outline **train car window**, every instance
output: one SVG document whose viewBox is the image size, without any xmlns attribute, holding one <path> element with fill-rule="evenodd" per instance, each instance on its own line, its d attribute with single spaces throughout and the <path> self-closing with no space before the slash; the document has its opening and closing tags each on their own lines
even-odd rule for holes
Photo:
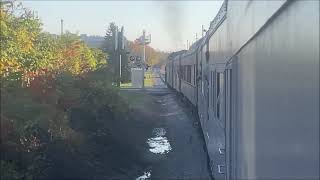
<svg viewBox="0 0 320 180">
<path fill-rule="evenodd" d="M 209 58 L 209 51 L 206 51 L 205 55 L 206 57 L 206 61 L 208 64 Z"/>
<path fill-rule="evenodd" d="M 189 65 L 189 82 L 191 85 L 192 81 L 192 65 Z"/>
<path fill-rule="evenodd" d="M 191 65 L 187 65 L 187 77 L 186 81 L 189 83 L 191 83 Z"/>
<path fill-rule="evenodd" d="M 217 103 L 216 110 L 216 114 L 217 118 L 220 118 L 221 112 L 220 114 L 221 110 L 222 100 L 222 95 L 224 84 L 224 74 L 222 73 L 217 73 L 216 83 L 216 87 L 217 91 L 216 96 Z"/>
<path fill-rule="evenodd" d="M 193 85 L 196 85 L 196 65 L 193 65 Z"/>
<path fill-rule="evenodd" d="M 184 80 L 187 81 L 187 73 L 188 75 L 187 69 L 187 65 L 185 65 L 184 68 Z"/>
<path fill-rule="evenodd" d="M 220 89 L 220 79 L 221 73 L 217 73 L 217 99 L 219 97 Z"/>
<path fill-rule="evenodd" d="M 219 112 L 220 114 L 219 110 L 220 112 L 219 104 L 219 100 L 220 86 L 220 73 L 217 73 L 216 76 L 216 97 L 215 97 L 217 101 L 216 111 L 216 115 L 219 119 Z"/>
<path fill-rule="evenodd" d="M 187 81 L 188 77 L 188 65 L 186 65 L 185 68 L 185 81 L 189 82 Z"/>
<path fill-rule="evenodd" d="M 188 66 L 186 64 L 185 69 L 185 76 L 184 80 L 188 82 L 187 80 L 188 78 Z"/>
<path fill-rule="evenodd" d="M 191 84 L 192 82 L 192 65 L 183 65 L 185 66 L 181 66 L 181 79 Z"/>
<path fill-rule="evenodd" d="M 232 80 L 232 70 L 230 69 L 226 71 L 225 78 L 225 87 L 226 87 L 224 95 L 225 103 L 224 102 L 225 106 L 226 118 L 227 118 L 231 119 L 231 115 L 232 115 L 231 111 L 232 105 L 231 107 L 232 101 L 232 82 L 231 84 Z"/>
<path fill-rule="evenodd" d="M 212 93 L 211 100 L 212 105 L 211 103 L 213 109 L 214 111 L 215 103 L 215 95 L 214 90 L 215 84 L 214 86 L 215 78 L 215 73 L 213 70 L 211 73 L 211 95 Z"/>
<path fill-rule="evenodd" d="M 184 81 L 185 77 L 185 66 L 181 66 L 181 79 L 183 79 Z"/>
<path fill-rule="evenodd" d="M 207 42 L 206 51 L 206 55 L 205 53 L 206 57 L 206 61 L 208 64 L 209 60 L 209 55 L 210 57 L 209 48 L 209 42 Z"/>
</svg>

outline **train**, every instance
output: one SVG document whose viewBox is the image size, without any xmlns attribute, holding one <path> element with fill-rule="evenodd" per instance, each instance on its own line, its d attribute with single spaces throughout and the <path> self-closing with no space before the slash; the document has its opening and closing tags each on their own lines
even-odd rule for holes
<svg viewBox="0 0 320 180">
<path fill-rule="evenodd" d="M 216 16 L 210 23 L 210 27 L 202 38 L 191 45 L 189 49 L 176 52 L 170 54 L 165 65 L 165 81 L 167 85 L 186 98 L 197 112 L 204 138 L 209 158 L 211 171 L 215 179 L 319 179 L 319 14 L 319 1 L 280 0 L 274 1 L 249 0 L 245 1 L 231 1 L 225 0 Z"/>
</svg>

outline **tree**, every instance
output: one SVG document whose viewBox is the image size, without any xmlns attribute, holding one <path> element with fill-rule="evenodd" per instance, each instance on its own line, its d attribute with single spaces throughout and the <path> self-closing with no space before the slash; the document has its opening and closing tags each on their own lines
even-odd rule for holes
<svg viewBox="0 0 320 180">
<path fill-rule="evenodd" d="M 111 22 L 108 26 L 107 31 L 106 29 L 105 41 L 103 43 L 101 48 L 103 52 L 107 53 L 109 56 L 109 63 L 111 67 L 112 73 L 115 74 L 115 39 L 115 35 L 117 31 L 117 27 L 115 23 L 113 22 Z"/>
<path fill-rule="evenodd" d="M 95 59 L 96 59 L 97 66 L 98 70 L 100 68 L 102 68 L 108 65 L 107 58 L 108 60 L 108 55 L 101 50 L 99 49 L 91 48 L 91 50 Z"/>
<path fill-rule="evenodd" d="M 149 46 L 146 46 L 146 63 L 150 66 L 152 66 L 160 63 L 166 60 L 168 53 L 163 52 L 155 50 L 155 49 Z M 142 46 L 135 42 L 130 41 L 128 44 L 129 44 L 129 48 L 131 53 L 131 55 L 136 56 L 142 56 Z"/>
<path fill-rule="evenodd" d="M 108 27 L 106 31 L 105 40 L 102 46 L 102 50 L 107 53 L 109 54 L 113 53 L 115 45 L 115 34 L 117 30 L 117 27 L 115 23 L 113 22 L 111 22 Z"/>
<path fill-rule="evenodd" d="M 128 68 L 128 57 L 126 53 L 126 50 L 124 50 L 118 47 L 117 51 L 115 48 L 115 44 L 116 34 L 118 39 L 119 44 L 121 40 L 122 42 L 122 36 L 125 36 L 120 32 L 118 32 L 118 28 L 116 24 L 113 22 L 111 22 L 108 27 L 106 31 L 105 40 L 101 48 L 104 52 L 108 53 L 109 57 L 108 59 L 112 70 L 113 76 L 115 77 L 114 80 L 115 81 L 119 83 L 119 79 L 118 75 L 119 71 L 119 59 L 120 61 L 119 55 L 121 55 L 121 76 L 120 80 L 121 82 L 125 82 L 129 81 L 130 77 L 130 72 Z M 123 38 L 126 39 L 125 37 Z"/>
<path fill-rule="evenodd" d="M 25 72 L 34 70 L 37 68 L 41 68 L 43 62 L 39 60 L 39 55 L 35 48 L 34 42 L 39 35 L 41 30 L 40 26 L 41 26 L 40 20 L 31 12 L 27 11 L 23 9 L 19 9 L 19 13 L 15 12 L 22 15 L 17 16 L 11 11 L 7 9 L 1 4 L 0 17 L 1 15 L 0 22 L 1 29 L 0 33 L 1 45 L 1 63 L 0 76 L 15 76 L 18 74 L 22 75 Z"/>
</svg>

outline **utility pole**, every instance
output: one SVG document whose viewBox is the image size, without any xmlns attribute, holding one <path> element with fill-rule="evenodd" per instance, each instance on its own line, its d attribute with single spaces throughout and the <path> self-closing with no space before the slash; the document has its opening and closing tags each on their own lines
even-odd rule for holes
<svg viewBox="0 0 320 180">
<path fill-rule="evenodd" d="M 61 19 L 61 35 L 63 35 L 63 19 Z"/>
<path fill-rule="evenodd" d="M 142 88 L 144 88 L 144 76 L 146 65 L 146 49 L 145 49 L 147 44 L 151 43 L 151 35 L 146 36 L 146 32 L 144 29 L 143 32 L 142 36 L 140 36 L 140 37 L 136 39 L 136 42 L 140 44 L 138 45 L 142 45 Z"/>
<path fill-rule="evenodd" d="M 202 24 L 202 32 L 201 30 L 202 34 L 202 38 L 203 36 L 204 30 L 204 26 Z"/>
<path fill-rule="evenodd" d="M 145 43 L 146 45 L 145 39 L 146 41 L 145 34 L 145 30 L 143 30 L 142 42 L 143 48 L 143 63 L 144 65 L 146 61 L 145 58 Z M 143 77 L 142 82 L 142 88 L 144 88 L 144 82 L 145 72 L 145 68 L 144 67 L 142 68 L 143 74 L 142 72 Z"/>
<path fill-rule="evenodd" d="M 122 57 L 120 53 L 119 58 L 119 65 L 120 63 L 119 68 L 119 76 L 121 80 L 121 74 L 122 72 L 121 71 L 122 67 L 121 69 L 122 64 L 121 60 L 122 62 Z"/>
<path fill-rule="evenodd" d="M 122 67 L 122 54 L 124 51 L 123 52 L 124 48 L 124 29 L 122 25 L 120 34 L 119 39 L 119 43 L 120 41 L 119 46 L 120 51 L 119 58 L 119 81 L 121 81 Z"/>
<path fill-rule="evenodd" d="M 143 62 L 145 62 L 145 43 L 146 45 L 145 41 L 146 37 L 145 39 L 145 30 L 143 30 L 142 40 L 143 50 Z"/>
<path fill-rule="evenodd" d="M 120 73 L 118 72 L 120 68 L 119 66 L 120 64 L 120 50 L 119 45 L 121 42 L 119 40 L 120 33 L 118 29 L 118 27 L 117 25 L 113 33 L 114 37 L 114 55 L 113 66 L 114 72 L 116 83 L 117 86 L 120 87 Z"/>
<path fill-rule="evenodd" d="M 121 77 L 122 71 L 121 73 L 122 65 L 122 53 L 124 53 L 124 29 L 122 26 L 120 32 L 119 31 L 117 25 L 114 34 L 115 41 L 114 46 L 114 58 L 113 67 L 115 75 L 117 86 L 120 87 L 121 81 Z"/>
<path fill-rule="evenodd" d="M 118 68 L 119 57 L 119 53 L 118 49 L 119 51 L 118 44 L 118 34 L 119 34 L 118 30 L 118 26 L 117 25 L 114 31 L 114 55 L 113 66 L 116 84 L 119 88 L 120 86 L 119 75 L 118 71 L 119 67 Z"/>
<path fill-rule="evenodd" d="M 188 51 L 188 47 L 189 43 L 187 39 L 186 48 Z"/>
</svg>

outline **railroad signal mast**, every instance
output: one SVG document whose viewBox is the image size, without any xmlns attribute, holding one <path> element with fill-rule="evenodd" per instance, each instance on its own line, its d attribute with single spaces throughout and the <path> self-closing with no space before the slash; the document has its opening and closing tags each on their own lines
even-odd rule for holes
<svg viewBox="0 0 320 180">
<path fill-rule="evenodd" d="M 151 43 L 151 35 L 150 33 L 147 37 L 146 35 L 146 31 L 144 29 L 143 32 L 142 36 L 140 36 L 140 37 L 136 39 L 136 41 L 138 44 L 143 46 L 142 57 L 142 62 L 145 67 L 142 67 L 142 72 L 143 70 L 142 76 L 143 74 L 142 81 L 142 88 L 144 88 L 144 79 L 146 61 L 145 46 Z"/>
<path fill-rule="evenodd" d="M 121 70 L 122 62 L 122 55 L 126 53 L 125 50 L 125 44 L 124 31 L 124 27 L 122 26 L 120 31 L 119 33 L 118 26 L 116 26 L 116 28 L 114 32 L 113 31 L 114 41 L 114 68 L 116 76 L 116 82 L 118 87 L 120 87 Z"/>
</svg>

